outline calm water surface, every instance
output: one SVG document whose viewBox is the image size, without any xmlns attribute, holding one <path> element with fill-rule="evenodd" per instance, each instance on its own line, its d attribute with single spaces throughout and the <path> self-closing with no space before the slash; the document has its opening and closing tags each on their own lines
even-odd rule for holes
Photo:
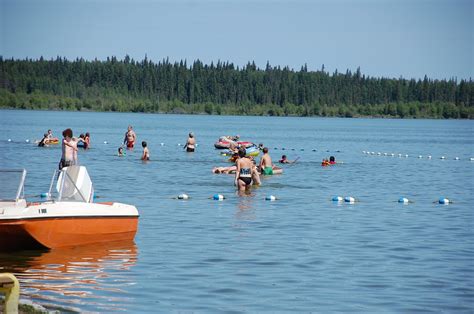
<svg viewBox="0 0 474 314">
<path fill-rule="evenodd" d="M 468 160 L 474 156 L 474 122 L 468 121 L 238 117 L 66 112 L 0 111 L 0 168 L 27 168 L 26 193 L 33 196 L 47 191 L 50 178 L 60 158 L 60 147 L 40 148 L 31 143 L 50 127 L 56 135 L 69 126 L 77 134 L 90 131 L 93 149 L 79 152 L 79 162 L 87 167 L 101 201 L 113 200 L 136 205 L 141 215 L 135 242 L 125 242 L 52 250 L 23 251 L 0 255 L 0 271 L 12 271 L 19 277 L 22 287 L 22 297 L 44 305 L 70 311 L 95 312 L 290 312 L 474 312 L 474 171 L 474 163 Z M 211 174 L 212 166 L 227 165 L 226 161 L 213 146 L 218 136 L 239 133 L 241 138 L 265 143 L 275 161 L 285 154 L 291 159 L 300 158 L 296 164 L 284 166 L 284 174 L 263 178 L 263 185 L 246 196 L 236 195 L 232 176 Z M 128 123 L 133 125 L 140 141 L 148 141 L 152 160 L 146 164 L 139 161 L 141 148 L 128 153 L 125 158 L 115 157 Z M 190 130 L 195 133 L 199 146 L 194 154 L 184 153 L 182 147 Z M 330 202 L 333 195 L 354 196 L 359 202 L 352 205 Z M 326 168 L 320 166 L 321 159 L 333 155 L 343 164 Z M 446 206 L 434 203 L 442 196 L 451 199 L 454 203 Z M 404 206 L 396 202 L 402 195 L 415 202 Z M 172 199 L 180 193 L 187 193 L 192 199 L 185 201 Z M 221 202 L 208 199 L 216 192 L 227 198 Z M 265 201 L 266 195 L 275 195 L 280 199 L 272 202 Z M 363 151 L 381 152 L 381 156 L 362 154 Z M 398 158 L 399 153 L 410 157 Z"/>
</svg>

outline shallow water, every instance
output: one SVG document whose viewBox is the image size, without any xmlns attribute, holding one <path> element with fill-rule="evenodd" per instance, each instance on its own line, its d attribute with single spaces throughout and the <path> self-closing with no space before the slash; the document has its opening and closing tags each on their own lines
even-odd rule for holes
<svg viewBox="0 0 474 314">
<path fill-rule="evenodd" d="M 141 215 L 135 243 L 124 242 L 54 250 L 24 251 L 0 255 L 0 271 L 12 271 L 19 277 L 22 287 L 22 297 L 46 305 L 75 311 L 96 312 L 160 312 L 179 311 L 208 312 L 312 311 L 317 312 L 472 312 L 474 308 L 474 272 L 473 185 L 474 121 L 238 117 L 68 112 L 0 111 L 0 168 L 27 168 L 26 194 L 37 195 L 48 190 L 51 176 L 60 158 L 60 147 L 39 148 L 31 143 L 51 127 L 56 135 L 69 126 L 78 134 L 87 131 L 91 133 L 92 149 L 79 152 L 79 162 L 87 167 L 101 200 L 113 200 L 136 205 Z M 213 146 L 218 136 L 227 134 L 240 134 L 241 138 L 265 143 L 275 161 L 284 153 L 291 159 L 300 158 L 295 165 L 283 165 L 284 174 L 263 178 L 263 185 L 246 196 L 236 195 L 232 176 L 211 174 L 212 166 L 228 164 Z M 136 148 L 123 158 L 115 157 L 128 123 L 133 125 L 140 141 L 147 140 L 152 160 L 146 164 L 138 160 L 142 149 Z M 199 145 L 195 154 L 184 153 L 182 147 L 189 131 L 194 131 Z M 342 164 L 325 168 L 320 166 L 321 159 L 333 154 Z M 334 195 L 356 197 L 356 204 L 340 204 L 330 201 Z M 208 198 L 217 192 L 226 196 L 225 201 L 214 201 Z M 447 206 L 435 203 L 442 196 L 454 202 Z M 180 193 L 187 193 L 192 198 L 186 201 L 173 199 Z M 402 195 L 414 202 L 406 205 L 396 202 Z M 264 201 L 268 194 L 280 198 L 274 202 Z M 363 151 L 373 151 L 376 155 L 366 155 Z"/>
</svg>

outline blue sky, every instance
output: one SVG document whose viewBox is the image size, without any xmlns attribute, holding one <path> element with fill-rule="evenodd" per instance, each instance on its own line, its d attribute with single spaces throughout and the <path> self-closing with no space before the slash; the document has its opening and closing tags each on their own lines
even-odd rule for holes
<svg viewBox="0 0 474 314">
<path fill-rule="evenodd" d="M 42 56 L 48 59 L 62 56 L 72 59 L 79 57 L 104 60 L 108 56 L 115 56 L 121 59 L 127 54 L 139 61 L 146 56 L 155 62 L 167 57 L 172 61 L 187 60 L 188 64 L 197 58 L 206 63 L 219 60 L 241 65 L 253 60 L 263 68 L 268 60 L 271 65 L 289 66 L 297 71 L 305 62 L 310 70 L 319 70 L 323 63 L 327 71 L 355 71 L 359 66 L 363 74 L 380 77 L 423 78 L 425 74 L 434 79 L 452 78 L 465 79 L 474 78 L 474 0 L 314 0 L 241 0 L 202 0 L 101 0 L 0 0 L 0 54 L 5 58 L 38 58 Z"/>
</svg>

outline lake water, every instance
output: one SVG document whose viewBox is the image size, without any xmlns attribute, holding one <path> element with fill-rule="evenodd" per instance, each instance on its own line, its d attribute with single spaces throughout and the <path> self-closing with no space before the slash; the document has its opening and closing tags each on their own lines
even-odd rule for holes
<svg viewBox="0 0 474 314">
<path fill-rule="evenodd" d="M 52 250 L 23 251 L 0 255 L 0 271 L 14 272 L 22 284 L 22 298 L 53 308 L 89 312 L 290 312 L 474 312 L 474 161 L 474 121 L 303 118 L 166 115 L 119 113 L 0 111 L 0 168 L 27 168 L 26 194 L 36 195 L 47 191 L 51 176 L 60 159 L 61 147 L 39 148 L 32 143 L 50 128 L 59 136 L 64 128 L 71 127 L 76 134 L 91 132 L 91 150 L 79 152 L 79 162 L 87 167 L 101 201 L 113 200 L 137 206 L 141 216 L 135 242 L 117 243 Z M 236 194 L 232 176 L 211 174 L 212 166 L 229 164 L 213 146 L 219 135 L 239 134 L 242 138 L 267 145 L 275 162 L 285 153 L 289 159 L 300 158 L 296 164 L 284 165 L 284 174 L 263 178 L 263 184 L 244 197 Z M 115 157 L 128 124 L 134 125 L 139 141 L 148 141 L 152 161 L 145 163 L 140 162 L 141 146 L 123 158 Z M 189 131 L 194 131 L 199 145 L 195 153 L 184 153 L 182 147 Z M 355 197 L 356 204 L 335 203 L 330 200 L 334 195 Z M 332 155 L 343 164 L 321 168 L 321 159 Z M 451 205 L 436 204 L 440 196 L 453 200 Z M 208 198 L 217 193 L 225 195 L 225 201 L 215 201 Z M 414 202 L 406 205 L 396 202 L 403 195 Z M 186 201 L 174 199 L 181 192 L 192 197 Z M 278 201 L 265 201 L 266 195 L 276 195 Z"/>
</svg>

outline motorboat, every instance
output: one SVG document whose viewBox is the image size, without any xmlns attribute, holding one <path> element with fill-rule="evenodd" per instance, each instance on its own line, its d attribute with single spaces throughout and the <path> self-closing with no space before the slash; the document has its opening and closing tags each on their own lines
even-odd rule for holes
<svg viewBox="0 0 474 314">
<path fill-rule="evenodd" d="M 0 250 L 17 250 L 40 247 L 52 248 L 73 246 L 103 242 L 127 240 L 133 240 L 137 230 L 139 214 L 136 206 L 113 202 L 94 202 L 94 189 L 87 170 L 84 166 L 70 166 L 54 172 L 45 202 L 27 202 L 24 193 L 24 185 L 27 173 L 25 169 L 17 170 L 0 170 Z"/>
</svg>

